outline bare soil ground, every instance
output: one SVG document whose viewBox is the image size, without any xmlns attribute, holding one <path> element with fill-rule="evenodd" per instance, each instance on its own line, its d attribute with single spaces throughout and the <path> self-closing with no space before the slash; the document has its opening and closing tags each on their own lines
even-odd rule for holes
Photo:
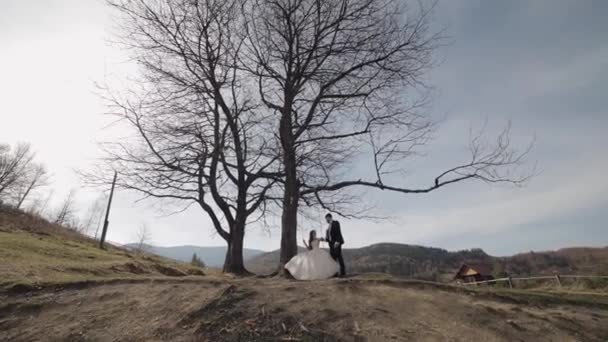
<svg viewBox="0 0 608 342">
<path fill-rule="evenodd" d="M 516 291 L 494 288 L 472 290 L 433 283 L 400 280 L 386 275 L 368 275 L 314 282 L 301 282 L 279 278 L 233 278 L 143 253 L 135 253 L 113 246 L 100 250 L 94 240 L 34 216 L 0 206 L 0 341 L 326 341 L 608 341 L 608 293 L 576 293 L 523 290 Z"/>
<path fill-rule="evenodd" d="M 384 276 L 363 276 L 314 282 L 301 282 L 277 278 L 254 278 L 234 279 L 218 276 L 207 276 L 177 279 L 135 280 L 77 284 L 63 288 L 46 289 L 30 292 L 0 294 L 0 341 L 471 341 L 608 341 L 608 300 L 583 300 L 566 296 L 546 296 L 512 292 L 474 291 L 437 284 L 400 280 Z"/>
</svg>

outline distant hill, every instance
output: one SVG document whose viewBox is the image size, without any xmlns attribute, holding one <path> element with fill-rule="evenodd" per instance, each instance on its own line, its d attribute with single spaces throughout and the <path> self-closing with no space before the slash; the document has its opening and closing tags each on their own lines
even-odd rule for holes
<svg viewBox="0 0 608 342">
<path fill-rule="evenodd" d="M 144 245 L 144 249 L 146 252 L 173 259 L 175 260 L 189 262 L 191 259 L 193 254 L 196 253 L 198 257 L 202 259 L 205 264 L 210 267 L 222 267 L 223 265 L 227 248 L 225 247 L 207 247 L 187 245 L 168 247 L 163 247 L 148 245 Z M 244 249 L 244 259 L 246 260 L 267 252 L 253 249 Z M 135 248 L 138 244 L 132 243 L 125 245 L 125 247 L 131 249 Z"/>
<path fill-rule="evenodd" d="M 531 252 L 525 253 L 503 258 L 497 258 L 497 264 L 511 274 L 543 274 L 553 272 L 558 272 L 562 274 L 570 273 L 585 274 L 600 274 L 604 275 L 608 274 L 608 247 L 599 248 L 583 247 L 572 247 L 560 249 L 555 251 Z"/>
<path fill-rule="evenodd" d="M 608 274 L 608 247 L 602 248 L 567 248 L 556 251 L 524 253 L 508 257 L 498 257 L 490 256 L 481 249 L 475 249 L 452 252 L 438 248 L 392 243 L 381 243 L 361 248 L 344 250 L 344 257 L 348 272 L 355 273 L 379 272 L 412 278 L 439 281 L 446 281 L 450 279 L 462 263 L 487 264 L 495 276 L 512 275 L 531 275 L 552 274 L 556 272 L 563 274 Z M 260 274 L 268 274 L 275 270 L 279 259 L 279 251 L 274 251 L 259 255 L 247 261 L 246 265 L 250 271 Z"/>
</svg>

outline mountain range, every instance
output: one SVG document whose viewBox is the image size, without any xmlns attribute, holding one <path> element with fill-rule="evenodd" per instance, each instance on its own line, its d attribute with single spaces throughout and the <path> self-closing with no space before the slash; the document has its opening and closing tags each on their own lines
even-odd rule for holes
<svg viewBox="0 0 608 342">
<path fill-rule="evenodd" d="M 223 265 L 227 248 L 225 247 L 207 247 L 187 245 L 180 246 L 164 247 L 149 245 L 146 244 L 142 246 L 143 251 L 180 261 L 190 262 L 194 253 L 209 267 L 216 267 L 221 268 Z M 253 258 L 258 255 L 265 253 L 267 252 L 264 251 L 253 249 L 245 249 L 243 250 L 245 260 Z M 130 249 L 136 249 L 139 245 L 135 243 L 131 243 L 123 246 Z"/>
<path fill-rule="evenodd" d="M 506 257 L 497 257 L 489 255 L 481 249 L 474 249 L 452 252 L 439 248 L 391 243 L 381 243 L 361 248 L 351 249 L 344 249 L 343 253 L 348 272 L 353 273 L 382 272 L 404 277 L 438 281 L 450 281 L 462 263 L 484 265 L 496 278 L 508 275 L 515 276 L 565 274 L 596 274 L 608 275 L 608 247 L 600 248 L 579 247 L 575 248 L 567 248 L 554 251 L 524 253 Z M 262 253 L 246 261 L 246 265 L 249 270 L 259 274 L 268 274 L 275 270 L 279 259 L 279 250 L 267 253 Z"/>
<path fill-rule="evenodd" d="M 404 277 L 438 281 L 449 281 L 463 263 L 483 265 L 496 277 L 508 275 L 515 276 L 565 274 L 597 274 L 608 275 L 608 247 L 600 248 L 580 247 L 566 248 L 554 251 L 531 252 L 505 257 L 495 257 L 478 248 L 458 251 L 449 251 L 440 248 L 392 243 L 380 243 L 361 248 L 345 249 L 343 251 L 348 273 L 365 273 L 372 272 L 387 273 Z M 188 263 L 195 252 L 209 267 L 222 267 L 227 247 L 176 246 L 172 247 L 163 247 L 144 245 L 143 249 L 148 252 Z M 279 259 L 279 251 L 266 252 L 254 249 L 244 249 L 245 264 L 248 270 L 258 274 L 269 274 L 276 270 Z M 127 248 L 135 248 L 137 244 L 128 244 Z M 305 250 L 300 247 L 300 252 Z"/>
</svg>

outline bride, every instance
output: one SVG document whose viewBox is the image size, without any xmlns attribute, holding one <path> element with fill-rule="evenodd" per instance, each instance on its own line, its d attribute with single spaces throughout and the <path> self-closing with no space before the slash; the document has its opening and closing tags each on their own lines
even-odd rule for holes
<svg viewBox="0 0 608 342">
<path fill-rule="evenodd" d="M 299 254 L 295 256 L 285 265 L 285 269 L 287 269 L 293 277 L 299 280 L 312 280 L 327 279 L 332 277 L 339 272 L 339 267 L 337 263 L 326 250 L 319 248 L 320 242 L 324 240 L 316 238 L 316 230 L 310 231 L 308 245 L 305 240 L 303 244 L 307 247 L 308 251 Z"/>
</svg>

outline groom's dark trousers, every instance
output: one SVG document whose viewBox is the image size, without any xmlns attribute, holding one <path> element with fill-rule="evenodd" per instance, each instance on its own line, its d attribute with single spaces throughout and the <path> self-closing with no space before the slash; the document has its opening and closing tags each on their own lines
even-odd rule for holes
<svg viewBox="0 0 608 342">
<path fill-rule="evenodd" d="M 345 275 L 345 267 L 343 258 L 342 253 L 342 249 L 341 245 L 336 246 L 338 247 L 330 247 L 330 253 L 333 259 L 337 261 L 338 261 L 340 268 L 340 275 L 343 276 Z"/>
<path fill-rule="evenodd" d="M 344 244 L 344 240 L 341 233 L 341 229 L 340 225 L 338 221 L 333 221 L 326 234 L 326 239 L 329 243 L 330 249 L 330 254 L 334 260 L 338 261 L 340 268 L 340 275 L 343 276 L 345 275 L 345 267 L 343 258 L 342 253 L 342 244 Z M 334 242 L 338 242 L 339 243 L 336 248 Z"/>
</svg>

